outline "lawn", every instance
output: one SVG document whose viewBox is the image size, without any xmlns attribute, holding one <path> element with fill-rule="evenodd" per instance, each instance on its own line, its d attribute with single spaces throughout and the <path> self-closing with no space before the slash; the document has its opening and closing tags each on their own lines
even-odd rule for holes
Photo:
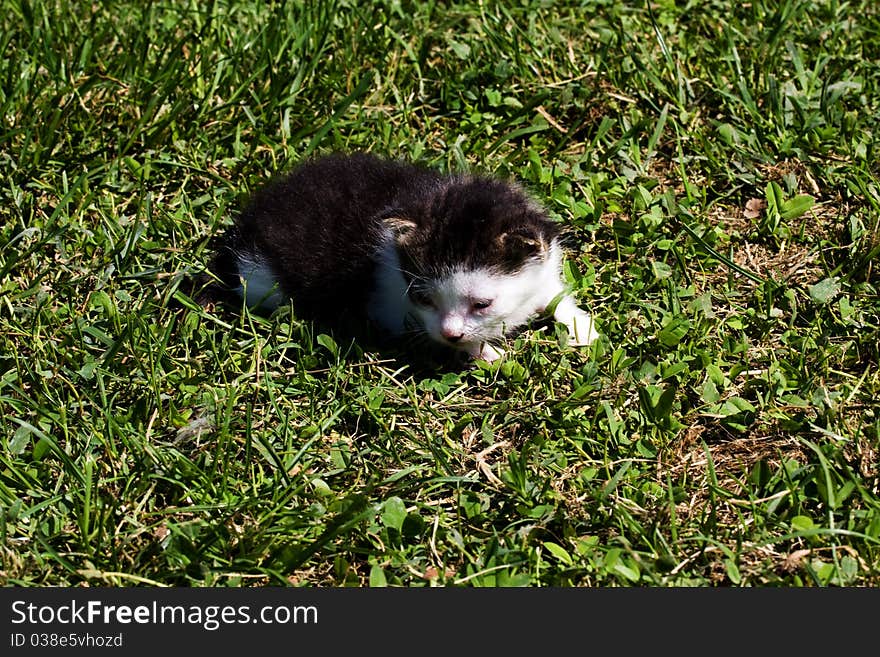
<svg viewBox="0 0 880 657">
<path fill-rule="evenodd" d="M 167 1 L 148 3 L 0 0 L 0 440 L 0 582 L 7 585 L 342 586 L 880 586 L 880 265 L 880 125 L 880 10 L 874 1 L 630 2 L 359 2 Z M 563 227 L 568 253 L 565 274 L 582 305 L 593 313 L 603 337 L 587 350 L 568 346 L 561 326 L 537 325 L 513 340 L 502 362 L 429 367 L 325 333 L 283 308 L 268 316 L 194 303 L 192 284 L 210 258 L 210 245 L 257 186 L 312 154 L 365 150 L 449 171 L 474 170 L 519 180 Z"/>
</svg>

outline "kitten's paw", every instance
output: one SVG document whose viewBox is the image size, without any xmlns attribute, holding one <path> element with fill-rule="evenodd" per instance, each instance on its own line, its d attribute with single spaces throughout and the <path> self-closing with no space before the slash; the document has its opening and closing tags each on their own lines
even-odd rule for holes
<svg viewBox="0 0 880 657">
<path fill-rule="evenodd" d="M 558 303 L 554 312 L 554 319 L 566 325 L 570 337 L 569 344 L 576 346 L 588 346 L 599 337 L 591 315 L 577 306 L 572 296 L 568 295 Z"/>
<path fill-rule="evenodd" d="M 481 359 L 491 363 L 501 358 L 505 354 L 504 350 L 488 343 L 482 343 L 473 346 L 467 350 L 470 356 L 475 359 Z"/>
<path fill-rule="evenodd" d="M 569 332 L 570 339 L 569 344 L 576 346 L 588 346 L 597 339 L 599 335 L 595 328 L 591 315 L 583 311 L 579 310 L 564 320 Z"/>
</svg>

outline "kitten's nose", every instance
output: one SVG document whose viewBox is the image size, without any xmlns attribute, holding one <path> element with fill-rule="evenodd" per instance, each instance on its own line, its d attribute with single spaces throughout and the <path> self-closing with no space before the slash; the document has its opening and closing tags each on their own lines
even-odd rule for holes
<svg viewBox="0 0 880 657">
<path fill-rule="evenodd" d="M 441 317 L 440 327 L 440 334 L 445 340 L 451 343 L 455 343 L 459 341 L 463 338 L 465 333 L 464 328 L 464 323 L 461 317 L 455 313 L 447 313 Z"/>
</svg>

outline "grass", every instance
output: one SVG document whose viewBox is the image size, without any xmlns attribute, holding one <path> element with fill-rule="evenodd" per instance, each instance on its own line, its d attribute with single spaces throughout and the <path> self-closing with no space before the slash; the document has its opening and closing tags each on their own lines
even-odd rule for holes
<svg viewBox="0 0 880 657">
<path fill-rule="evenodd" d="M 77 3 L 1 1 L 0 218 L 0 580 L 7 585 L 606 586 L 875 586 L 880 584 L 880 353 L 880 187 L 876 168 L 880 106 L 880 13 L 872 1 L 556 3 L 260 2 L 245 0 Z M 359 149 L 412 159 L 443 170 L 472 169 L 520 179 L 567 229 L 567 276 L 605 335 L 592 349 L 572 350 L 553 326 L 523 333 L 500 364 L 424 371 L 317 331 L 284 308 L 268 318 L 198 307 L 187 297 L 188 281 L 209 260 L 208 240 L 227 225 L 244 197 L 262 181 L 313 153 Z"/>
</svg>

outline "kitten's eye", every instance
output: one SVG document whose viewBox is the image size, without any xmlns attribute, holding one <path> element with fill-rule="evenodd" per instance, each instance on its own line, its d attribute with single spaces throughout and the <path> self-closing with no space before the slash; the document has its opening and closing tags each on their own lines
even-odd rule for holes
<svg viewBox="0 0 880 657">
<path fill-rule="evenodd" d="M 435 303 L 430 296 L 425 290 L 417 288 L 411 288 L 408 293 L 411 300 L 419 306 L 428 307 L 435 307 Z"/>
<path fill-rule="evenodd" d="M 492 300 L 481 300 L 472 302 L 472 310 L 483 310 L 489 308 L 492 304 Z"/>
</svg>

